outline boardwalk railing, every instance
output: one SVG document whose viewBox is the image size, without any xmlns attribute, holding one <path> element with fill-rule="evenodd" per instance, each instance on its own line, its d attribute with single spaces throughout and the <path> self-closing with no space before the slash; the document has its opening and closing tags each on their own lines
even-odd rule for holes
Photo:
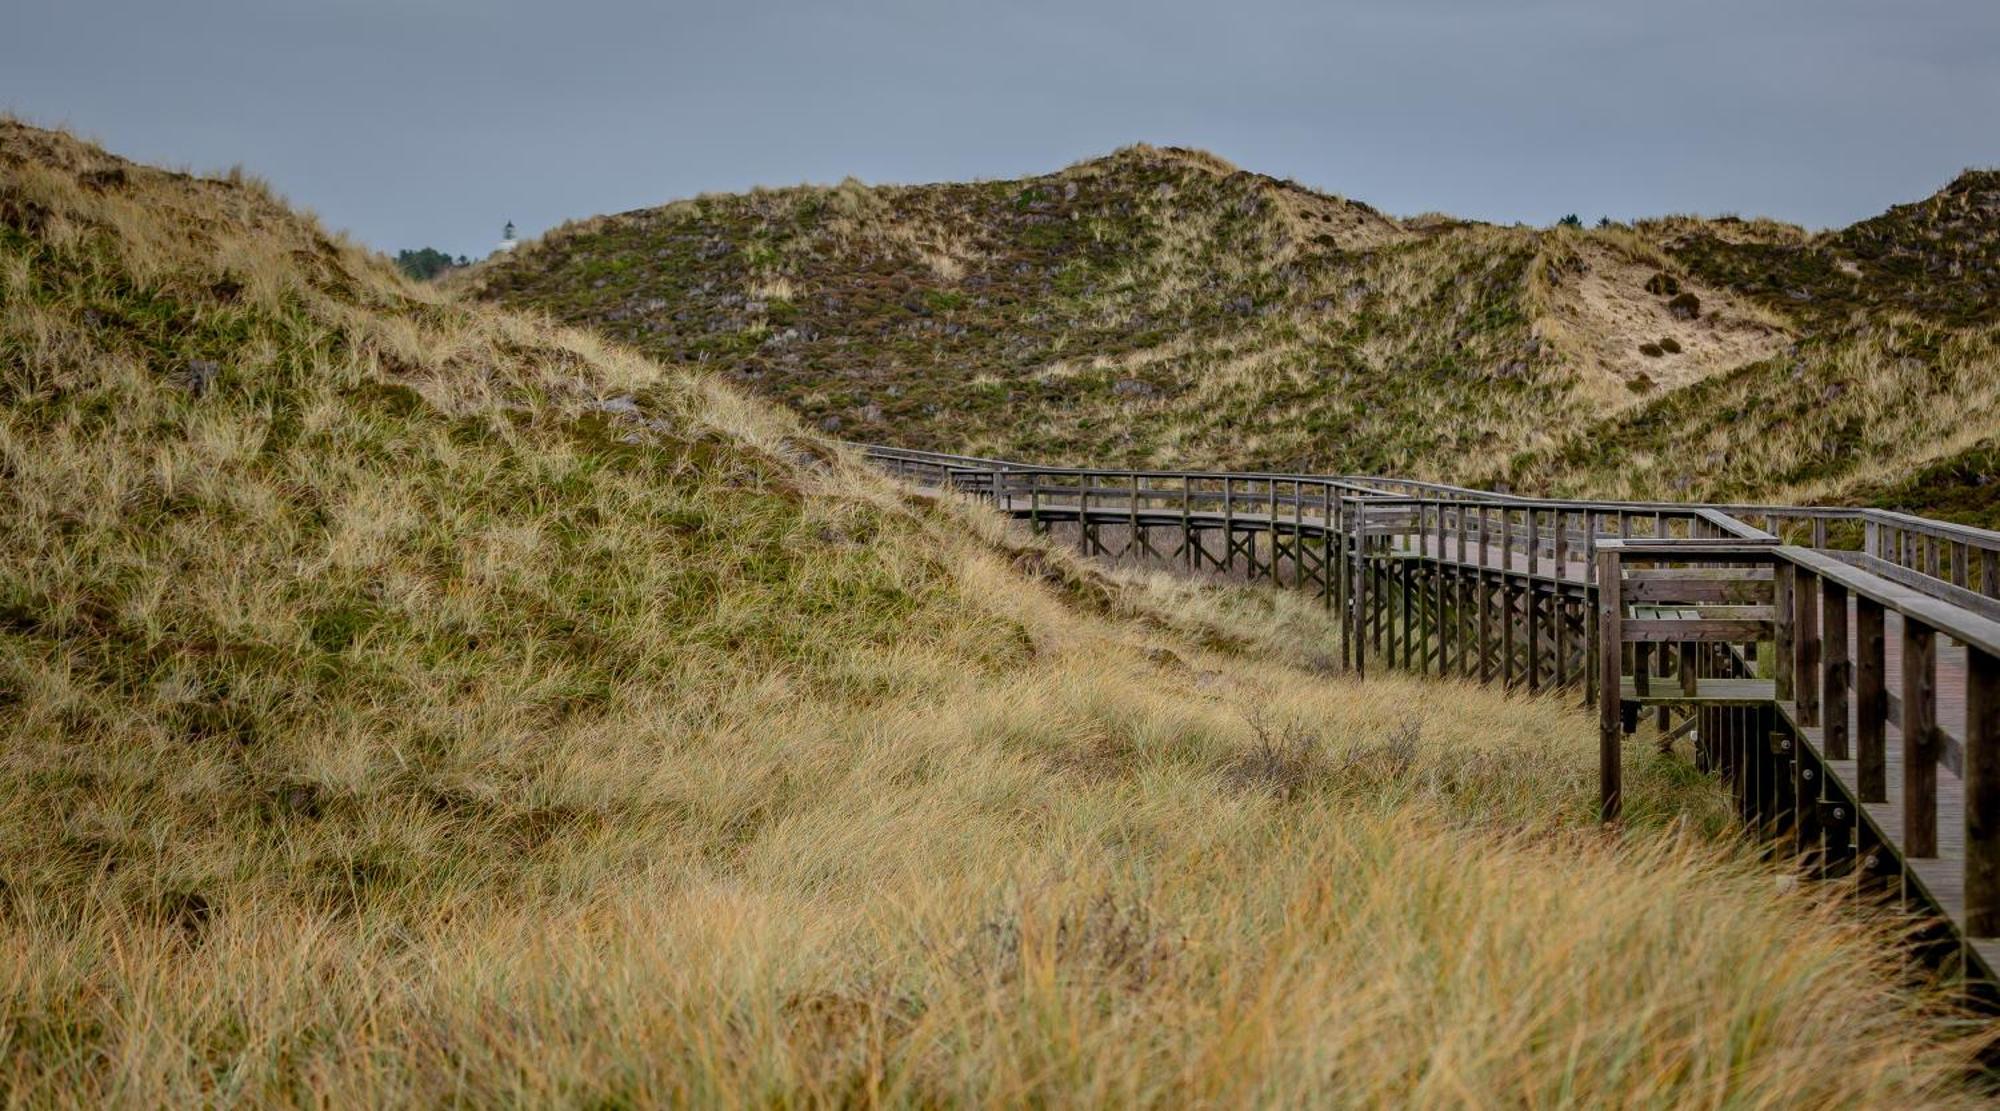
<svg viewBox="0 0 2000 1111">
<path fill-rule="evenodd" d="M 1496 683 L 1527 692 L 1571 691 L 1600 708 L 1600 810 L 1607 821 L 1621 813 L 1623 744 L 1650 715 L 1656 745 L 1687 741 L 1698 766 L 1725 779 L 1745 827 L 1792 851 L 1814 876 L 1848 878 L 1938 922 L 1969 971 L 1990 982 L 2000 970 L 2000 533 L 1873 509 L 1544 499 L 1374 476 L 1044 467 L 995 459 L 860 446 L 870 461 L 923 487 L 977 496 L 1038 531 L 1067 534 L 1085 554 L 1260 581 L 1311 593 L 1339 617 L 1342 665 L 1359 675 L 1382 667 Z"/>
</svg>

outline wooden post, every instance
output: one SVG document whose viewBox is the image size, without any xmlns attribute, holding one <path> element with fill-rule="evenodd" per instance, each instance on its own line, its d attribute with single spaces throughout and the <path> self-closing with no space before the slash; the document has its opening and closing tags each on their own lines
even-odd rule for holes
<svg viewBox="0 0 2000 1111">
<path fill-rule="evenodd" d="M 1195 533 L 1191 507 L 1191 488 L 1194 480 L 1192 476 L 1184 473 L 1181 477 L 1181 512 L 1183 532 L 1183 546 L 1182 553 L 1191 570 L 1199 570 L 1199 560 L 1194 544 Z"/>
<path fill-rule="evenodd" d="M 1343 545 L 1343 558 L 1349 561 L 1347 570 L 1352 577 L 1348 592 L 1348 623 L 1352 648 L 1352 665 L 1357 678 L 1366 678 L 1366 653 L 1370 631 L 1367 620 L 1372 599 L 1368 590 L 1367 573 L 1368 562 L 1362 547 L 1365 538 L 1364 525 L 1366 518 L 1365 503 L 1357 501 L 1350 510 L 1344 498 L 1342 502 L 1348 539 Z"/>
<path fill-rule="evenodd" d="M 1367 565 L 1371 580 L 1371 591 L 1373 599 L 1373 628 L 1374 647 L 1381 653 L 1383 668 L 1393 668 L 1395 661 L 1390 616 L 1389 582 L 1381 549 L 1385 538 L 1367 540 L 1371 548 Z"/>
<path fill-rule="evenodd" d="M 1432 605 L 1432 625 L 1437 647 L 1437 674 L 1447 674 L 1449 636 L 1446 615 L 1447 576 L 1445 572 L 1447 554 L 1444 527 L 1446 504 L 1441 498 L 1434 507 L 1434 530 L 1436 556 L 1428 561 L 1433 570 L 1434 579 L 1430 593 Z"/>
<path fill-rule="evenodd" d="M 1568 633 L 1569 607 L 1559 582 L 1551 599 L 1553 653 L 1554 661 L 1553 684 L 1556 689 L 1561 689 L 1572 681 L 1569 665 L 1570 646 Z"/>
<path fill-rule="evenodd" d="M 1824 755 L 1827 760 L 1845 760 L 1849 758 L 1849 686 L 1851 679 L 1847 588 L 1829 577 L 1821 580 L 1822 605 L 1821 726 Z"/>
<path fill-rule="evenodd" d="M 1886 650 L 1885 612 L 1881 603 L 1857 594 L 1855 600 L 1856 657 L 1855 661 L 1856 749 L 1858 802 L 1874 803 L 1887 801 L 1886 751 L 1886 725 L 1888 715 L 1885 654 Z"/>
<path fill-rule="evenodd" d="M 1292 534 L 1293 584 L 1294 590 L 1303 587 L 1305 583 L 1304 542 L 1302 509 L 1304 500 L 1302 480 L 1294 479 L 1292 483 L 1293 495 Z"/>
<path fill-rule="evenodd" d="M 1125 558 L 1142 558 L 1148 545 L 1140 539 L 1138 511 L 1139 499 L 1139 480 L 1137 470 L 1128 471 L 1128 535 L 1124 553 Z"/>
<path fill-rule="evenodd" d="M 1338 590 L 1335 570 L 1334 549 L 1341 535 L 1335 520 L 1335 510 L 1330 483 L 1322 481 L 1319 485 L 1321 492 L 1321 536 L 1324 543 L 1320 563 L 1320 572 L 1324 607 L 1330 610 L 1336 606 Z"/>
<path fill-rule="evenodd" d="M 1540 567 L 1540 546 L 1539 542 L 1540 514 L 1535 508 L 1526 509 L 1527 542 L 1528 548 L 1527 573 L 1523 595 L 1525 618 L 1526 687 L 1530 693 L 1538 693 L 1540 689 L 1540 606 L 1535 579 Z"/>
<path fill-rule="evenodd" d="M 1091 548 L 1095 538 L 1089 522 L 1090 490 L 1091 482 L 1089 475 L 1079 476 L 1078 540 L 1080 552 L 1087 556 L 1093 554 Z"/>
<path fill-rule="evenodd" d="M 1461 501 L 1455 505 L 1453 518 L 1456 561 L 1454 619 L 1458 674 L 1462 677 L 1472 674 L 1471 658 L 1467 652 L 1472 632 L 1467 626 L 1471 599 L 1468 593 L 1468 584 L 1476 584 L 1477 580 L 1467 573 L 1468 547 L 1466 505 Z"/>
<path fill-rule="evenodd" d="M 1794 599 L 1795 569 L 1788 561 L 1779 560 L 1775 569 L 1774 630 L 1775 649 L 1773 662 L 1776 700 L 1782 702 L 1792 701 L 1794 697 L 1794 641 L 1797 613 Z"/>
<path fill-rule="evenodd" d="M 1559 509 L 1555 513 L 1555 528 L 1553 536 L 1553 551 L 1552 556 L 1555 569 L 1554 574 L 1559 579 L 1567 579 L 1569 575 L 1568 562 L 1569 554 L 1567 532 L 1569 515 L 1566 511 Z"/>
<path fill-rule="evenodd" d="M 1622 720 L 1620 667 L 1622 635 L 1620 615 L 1620 555 L 1615 549 L 1599 552 L 1597 568 L 1599 645 L 1600 821 L 1610 822 L 1619 818 L 1622 802 Z"/>
<path fill-rule="evenodd" d="M 1234 479 L 1230 477 L 1223 477 L 1223 527 L 1224 551 L 1222 568 L 1226 576 L 1233 572 L 1236 550 L 1234 524 L 1234 502 L 1233 491 Z"/>
<path fill-rule="evenodd" d="M 1491 642 L 1491 592 L 1487 567 L 1490 559 L 1490 508 L 1483 506 L 1479 509 L 1478 563 L 1479 569 L 1476 580 L 1477 598 L 1477 641 L 1478 661 L 1477 672 L 1480 682 L 1485 683 L 1492 681 Z"/>
<path fill-rule="evenodd" d="M 1936 794 L 1939 742 L 1935 702 L 1935 631 L 1907 615 L 1903 617 L 1902 656 L 1904 853 L 1908 857 L 1924 858 L 1937 856 Z"/>
<path fill-rule="evenodd" d="M 1798 567 L 1795 571 L 1794 597 L 1796 606 L 1794 635 L 1795 653 L 1794 665 L 1796 705 L 1801 726 L 1818 726 L 1820 722 L 1820 696 L 1823 684 L 1820 669 L 1822 642 L 1818 611 L 1820 595 L 1817 576 L 1810 571 Z"/>
<path fill-rule="evenodd" d="M 1277 479 L 1273 478 L 1267 481 L 1268 508 L 1267 517 L 1270 546 L 1269 565 L 1268 569 L 1270 580 L 1273 586 L 1281 585 L 1278 566 L 1280 549 L 1279 538 Z"/>
<path fill-rule="evenodd" d="M 2000 936 L 2000 660 L 1977 648 L 1967 647 L 1966 734 L 1964 738 L 1965 802 L 1965 934 L 1973 939 Z"/>
<path fill-rule="evenodd" d="M 1416 605 L 1414 573 L 1417 562 L 1414 558 L 1396 558 L 1391 561 L 1393 572 L 1399 583 L 1401 618 L 1401 628 L 1399 633 L 1400 665 L 1404 671 L 1410 670 L 1414 658 L 1413 639 L 1416 632 Z"/>
</svg>

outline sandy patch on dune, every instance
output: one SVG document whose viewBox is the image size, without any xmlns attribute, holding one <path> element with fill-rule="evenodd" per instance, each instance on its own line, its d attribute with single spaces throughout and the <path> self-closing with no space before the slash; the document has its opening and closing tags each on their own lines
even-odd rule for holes
<svg viewBox="0 0 2000 1111">
<path fill-rule="evenodd" d="M 1661 272 L 1658 267 L 1601 244 L 1586 241 L 1577 246 L 1582 269 L 1564 272 L 1554 308 L 1565 334 L 1564 346 L 1604 383 L 1621 387 L 1607 396 L 1621 395 L 1632 403 L 1768 357 L 1784 349 L 1794 337 L 1733 295 L 1679 276 L 1666 288 L 1647 286 Z M 1699 304 L 1693 315 L 1674 311 L 1674 293 L 1692 294 Z"/>
</svg>

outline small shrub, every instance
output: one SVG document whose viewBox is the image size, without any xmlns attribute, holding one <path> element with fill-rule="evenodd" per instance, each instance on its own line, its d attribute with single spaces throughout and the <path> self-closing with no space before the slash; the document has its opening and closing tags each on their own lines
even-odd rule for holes
<svg viewBox="0 0 2000 1111">
<path fill-rule="evenodd" d="M 1232 761 L 1227 770 L 1231 779 L 1244 788 L 1266 791 L 1285 801 L 1297 796 L 1325 770 L 1321 738 L 1302 723 L 1291 720 L 1274 728 L 1259 711 L 1249 714 L 1249 723 L 1254 735 L 1252 745 Z"/>
<path fill-rule="evenodd" d="M 1661 357 L 1665 352 L 1661 344 L 1650 342 L 1640 344 L 1638 349 L 1642 355 L 1651 358 Z"/>
<path fill-rule="evenodd" d="M 1664 272 L 1658 272 L 1648 279 L 1644 286 L 1646 291 L 1657 296 L 1670 297 L 1680 293 L 1680 286 L 1676 277 Z"/>
<path fill-rule="evenodd" d="M 1668 303 L 1668 309 L 1678 320 L 1695 320 L 1700 314 L 1700 301 L 1696 295 L 1688 291 L 1683 291 L 1672 298 Z"/>
<path fill-rule="evenodd" d="M 1557 222 L 1558 226 L 1579 229 L 1583 226 L 1580 218 L 1575 212 L 1564 216 Z"/>
<path fill-rule="evenodd" d="M 1629 390 L 1636 394 L 1648 394 L 1655 388 L 1655 383 L 1649 376 L 1642 372 L 1627 380 L 1626 385 Z"/>
<path fill-rule="evenodd" d="M 1657 343 L 1662 350 L 1670 354 L 1680 354 L 1683 349 L 1681 344 L 1670 335 L 1659 339 Z"/>
</svg>

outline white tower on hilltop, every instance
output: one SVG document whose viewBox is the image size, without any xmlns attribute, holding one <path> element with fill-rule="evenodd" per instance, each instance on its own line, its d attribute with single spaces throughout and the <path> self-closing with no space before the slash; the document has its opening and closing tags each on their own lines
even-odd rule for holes
<svg viewBox="0 0 2000 1111">
<path fill-rule="evenodd" d="M 496 253 L 505 253 L 513 251 L 518 245 L 515 225 L 509 220 L 505 225 L 502 239 L 496 249 Z"/>
</svg>

